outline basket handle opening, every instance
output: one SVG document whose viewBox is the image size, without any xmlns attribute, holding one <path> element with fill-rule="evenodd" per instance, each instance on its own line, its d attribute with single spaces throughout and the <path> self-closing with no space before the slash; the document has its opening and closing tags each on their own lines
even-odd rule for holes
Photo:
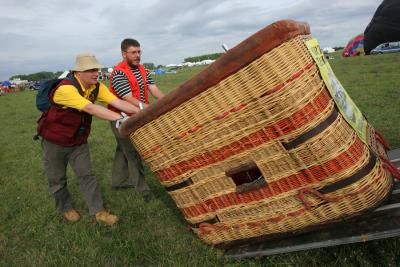
<svg viewBox="0 0 400 267">
<path fill-rule="evenodd" d="M 233 168 L 225 172 L 226 176 L 230 177 L 236 185 L 236 192 L 240 194 L 246 192 L 258 189 L 267 185 L 267 183 L 260 170 L 255 162 L 249 162 Z"/>
</svg>

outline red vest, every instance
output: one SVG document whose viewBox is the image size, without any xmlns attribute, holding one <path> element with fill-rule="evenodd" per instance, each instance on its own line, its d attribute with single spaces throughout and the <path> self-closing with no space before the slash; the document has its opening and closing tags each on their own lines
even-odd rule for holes
<svg viewBox="0 0 400 267">
<path fill-rule="evenodd" d="M 140 95 L 140 87 L 138 82 L 136 78 L 128 64 L 124 61 L 122 61 L 117 65 L 116 65 L 113 71 L 110 76 L 110 92 L 112 93 L 119 98 L 120 98 L 117 94 L 115 90 L 112 85 L 112 80 L 114 73 L 118 70 L 124 73 L 126 77 L 127 77 L 130 84 L 130 86 L 131 92 L 133 97 L 140 101 L 141 100 Z M 138 68 L 142 77 L 144 85 L 144 93 L 145 103 L 149 104 L 148 103 L 148 95 L 147 78 L 146 71 L 143 65 L 139 63 Z M 107 105 L 109 109 L 117 112 L 121 112 L 119 110 L 115 108 L 110 105 Z"/>
<path fill-rule="evenodd" d="M 44 112 L 38 121 L 38 133 L 43 138 L 53 143 L 66 147 L 71 147 L 87 143 L 87 139 L 91 129 L 92 115 L 82 111 L 82 112 L 72 108 L 63 108 L 59 105 L 55 104 L 53 100 L 54 94 L 60 85 L 75 85 L 69 80 L 66 79 L 61 81 L 59 85 L 50 92 L 50 99 L 52 103 L 50 109 Z M 93 103 L 96 101 L 95 97 L 94 89 L 88 99 Z"/>
</svg>

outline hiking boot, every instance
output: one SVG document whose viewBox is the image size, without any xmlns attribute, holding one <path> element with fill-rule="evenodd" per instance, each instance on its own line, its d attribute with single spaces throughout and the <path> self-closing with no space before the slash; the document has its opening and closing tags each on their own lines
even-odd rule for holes
<svg viewBox="0 0 400 267">
<path fill-rule="evenodd" d="M 64 218 L 68 221 L 71 222 L 75 222 L 79 220 L 80 219 L 80 215 L 78 213 L 75 209 L 71 209 L 63 213 Z"/>
<path fill-rule="evenodd" d="M 95 216 L 97 221 L 100 222 L 102 222 L 110 226 L 114 225 L 118 220 L 119 218 L 116 216 L 110 213 L 105 210 L 102 211 L 98 212 L 97 212 Z"/>
</svg>

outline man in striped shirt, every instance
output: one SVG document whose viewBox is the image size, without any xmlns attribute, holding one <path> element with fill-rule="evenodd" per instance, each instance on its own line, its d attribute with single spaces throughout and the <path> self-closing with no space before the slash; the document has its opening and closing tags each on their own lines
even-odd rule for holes
<svg viewBox="0 0 400 267">
<path fill-rule="evenodd" d="M 140 62 L 141 58 L 141 50 L 139 42 L 133 39 L 124 39 L 121 44 L 122 61 L 116 65 L 111 75 L 110 82 L 110 91 L 117 97 L 133 104 L 141 109 L 145 108 L 149 104 L 148 97 L 149 92 L 157 99 L 161 98 L 165 95 L 158 89 L 149 73 Z M 112 175 L 112 188 L 125 188 L 134 187 L 137 192 L 141 194 L 146 202 L 153 200 L 153 195 L 145 180 L 143 164 L 139 155 L 130 142 L 128 138 L 121 137 L 113 122 L 111 122 L 111 128 L 116 139 L 117 144 L 113 166 Z M 113 107 L 108 107 L 113 110 Z"/>
</svg>

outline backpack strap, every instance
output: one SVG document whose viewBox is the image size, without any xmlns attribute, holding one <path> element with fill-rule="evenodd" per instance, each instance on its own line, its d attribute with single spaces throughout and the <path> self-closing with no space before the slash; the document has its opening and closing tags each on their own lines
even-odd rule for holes
<svg viewBox="0 0 400 267">
<path fill-rule="evenodd" d="M 68 74 L 64 80 L 67 80 L 71 82 L 72 84 L 78 91 L 81 96 L 84 96 L 83 90 L 80 84 L 76 78 L 71 74 L 72 73 Z M 89 100 L 92 102 L 93 102 L 97 99 L 99 92 L 99 87 L 100 85 L 98 81 L 95 88 L 91 93 L 91 96 L 89 96 Z M 55 91 L 62 83 L 60 82 L 51 91 L 49 96 L 51 104 L 56 105 L 53 100 L 53 98 Z"/>
<path fill-rule="evenodd" d="M 97 99 L 99 92 L 100 83 L 98 82 L 97 81 L 96 87 L 93 91 L 92 93 L 94 97 L 95 101 Z"/>
<path fill-rule="evenodd" d="M 74 87 L 76 87 L 80 95 L 83 96 L 83 92 L 82 88 L 80 84 L 77 80 L 72 73 L 69 73 L 66 78 L 68 80 L 69 80 L 73 83 Z"/>
<path fill-rule="evenodd" d="M 83 96 L 83 91 L 80 84 L 72 74 L 70 74 L 65 78 L 69 79 L 78 90 L 79 94 Z M 100 84 L 98 81 L 95 88 L 91 93 L 93 96 L 93 97 L 94 102 L 97 98 L 99 93 L 99 88 Z"/>
</svg>

